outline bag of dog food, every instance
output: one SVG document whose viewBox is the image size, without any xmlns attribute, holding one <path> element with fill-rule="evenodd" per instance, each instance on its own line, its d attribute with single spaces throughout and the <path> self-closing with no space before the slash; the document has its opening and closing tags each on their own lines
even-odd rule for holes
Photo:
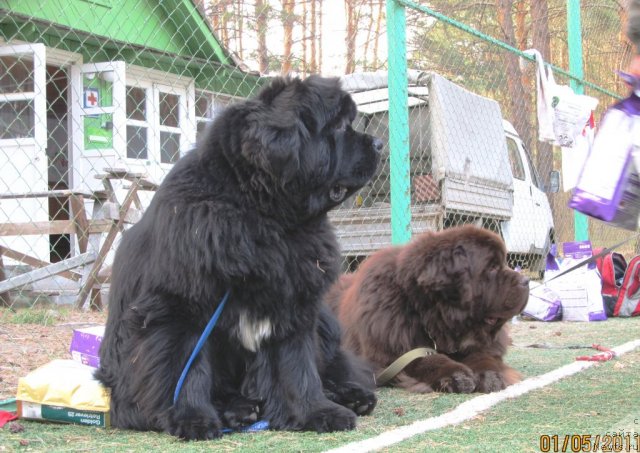
<svg viewBox="0 0 640 453">
<path fill-rule="evenodd" d="M 108 427 L 110 423 L 109 409 L 110 401 L 108 391 L 92 376 L 95 369 L 75 361 L 58 359 L 38 368 L 19 380 L 16 398 L 17 410 L 19 418 L 44 420 L 68 423 L 75 423 L 103 427 Z"/>
<path fill-rule="evenodd" d="M 634 92 L 627 98 L 617 103 L 607 110 L 597 133 L 591 150 L 585 162 L 576 187 L 569 202 L 569 207 L 585 214 L 622 228 L 635 231 L 639 227 L 640 206 L 640 96 Z"/>
<path fill-rule="evenodd" d="M 599 321 L 607 319 L 601 292 L 602 286 L 601 279 L 594 262 L 576 268 L 567 273 L 563 272 L 573 268 L 578 264 L 592 257 L 592 249 L 590 241 L 580 241 L 563 243 L 563 256 L 557 255 L 557 248 L 553 246 L 547 258 L 547 267 L 544 278 L 545 285 L 559 295 L 562 306 L 562 321 Z"/>
<path fill-rule="evenodd" d="M 553 290 L 543 285 L 532 286 L 531 288 L 528 301 L 521 315 L 524 319 L 528 319 L 542 321 L 559 321 L 562 317 L 562 306 L 560 296 Z"/>
</svg>

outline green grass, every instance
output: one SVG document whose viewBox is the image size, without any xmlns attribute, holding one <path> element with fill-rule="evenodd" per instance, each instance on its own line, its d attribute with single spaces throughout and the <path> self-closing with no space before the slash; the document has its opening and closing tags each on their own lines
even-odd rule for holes
<svg viewBox="0 0 640 453">
<path fill-rule="evenodd" d="M 456 426 L 428 432 L 388 448 L 384 451 L 452 451 L 485 451 L 490 452 L 539 451 L 540 435 L 600 434 L 624 428 L 630 432 L 640 432 L 640 390 L 638 386 L 640 371 L 640 351 L 636 350 L 612 361 L 599 364 L 583 372 L 517 398 L 500 403 L 473 419 Z M 131 451 L 196 452 L 214 449 L 225 452 L 315 452 L 341 446 L 349 442 L 366 439 L 393 428 L 403 426 L 415 421 L 443 414 L 476 395 L 451 395 L 441 394 L 415 395 L 396 389 L 379 390 L 379 404 L 372 416 L 360 418 L 357 431 L 327 434 L 280 432 L 268 432 L 228 435 L 217 441 L 185 443 L 161 433 L 142 433 L 80 426 L 21 421 L 24 432 L 12 433 L 6 427 L 0 430 L 0 451 L 78 451 L 83 450 L 111 452 Z M 597 344 L 615 346 L 640 337 L 640 319 L 614 319 L 597 323 L 553 323 L 521 322 L 512 326 L 514 344 L 507 358 L 508 362 L 528 377 L 542 374 L 574 361 L 576 356 L 596 353 L 589 349 L 567 349 L 568 346 Z M 545 345 L 547 348 L 530 348 L 531 344 Z"/>
<path fill-rule="evenodd" d="M 69 309 L 65 308 L 40 308 L 13 310 L 6 308 L 0 308 L 0 324 L 4 323 L 17 324 L 34 324 L 48 326 L 53 325 L 66 318 Z"/>
</svg>

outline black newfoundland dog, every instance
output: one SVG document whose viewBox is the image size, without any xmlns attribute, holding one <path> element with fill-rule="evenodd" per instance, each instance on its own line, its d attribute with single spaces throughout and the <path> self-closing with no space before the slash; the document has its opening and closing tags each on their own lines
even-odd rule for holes
<svg viewBox="0 0 640 453">
<path fill-rule="evenodd" d="M 230 106 L 214 122 L 205 141 L 179 161 L 165 179 L 141 220 L 125 233 L 114 260 L 107 326 L 100 351 L 101 364 L 96 376 L 111 392 L 111 418 L 114 427 L 142 430 L 161 430 L 186 439 L 208 439 L 220 436 L 224 426 L 237 427 L 260 418 L 268 421 L 271 429 L 329 431 L 354 429 L 356 415 L 370 414 L 376 403 L 371 377 L 365 367 L 340 349 L 340 329 L 330 310 L 322 306 L 322 296 L 339 274 L 340 251 L 326 213 L 363 186 L 376 171 L 382 141 L 351 129 L 357 107 L 335 78 L 312 77 L 305 79 L 275 78 L 256 98 Z M 214 330 L 193 362 L 175 405 L 172 398 L 182 371 L 206 325 L 228 290 L 230 294 Z"/>
<path fill-rule="evenodd" d="M 349 350 L 374 364 L 378 373 L 402 355 L 416 348 L 425 347 L 435 349 L 436 353 L 415 359 L 389 383 L 416 392 L 490 392 L 500 390 L 519 380 L 520 374 L 503 362 L 510 340 L 505 323 L 523 310 L 529 295 L 528 278 L 507 267 L 505 244 L 499 236 L 487 230 L 471 226 L 462 226 L 435 233 L 423 233 L 406 245 L 381 250 L 366 259 L 355 273 L 343 276 L 327 294 L 327 301 L 335 312 L 343 328 L 343 344 Z"/>
</svg>

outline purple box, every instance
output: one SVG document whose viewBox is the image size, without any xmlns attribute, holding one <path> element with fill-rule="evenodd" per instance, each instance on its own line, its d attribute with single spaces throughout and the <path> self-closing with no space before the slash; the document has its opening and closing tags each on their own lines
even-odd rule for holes
<svg viewBox="0 0 640 453">
<path fill-rule="evenodd" d="M 100 362 L 99 355 L 100 346 L 104 332 L 104 326 L 96 326 L 78 329 L 74 329 L 70 348 L 70 352 L 73 359 L 85 365 L 98 368 Z"/>
</svg>

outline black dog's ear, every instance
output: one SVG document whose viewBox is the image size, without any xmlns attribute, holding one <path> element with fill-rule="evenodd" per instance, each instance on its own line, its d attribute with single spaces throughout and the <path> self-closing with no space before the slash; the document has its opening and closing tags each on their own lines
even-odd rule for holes
<svg viewBox="0 0 640 453">
<path fill-rule="evenodd" d="M 298 79 L 293 80 L 277 78 L 259 94 L 257 98 L 260 102 L 254 111 L 247 115 L 247 127 L 244 134 L 242 154 L 252 163 L 283 183 L 290 181 L 299 169 L 300 161 L 299 153 L 308 135 L 308 131 L 301 120 L 300 112 L 296 110 L 299 105 L 295 95 L 300 83 Z"/>
</svg>

